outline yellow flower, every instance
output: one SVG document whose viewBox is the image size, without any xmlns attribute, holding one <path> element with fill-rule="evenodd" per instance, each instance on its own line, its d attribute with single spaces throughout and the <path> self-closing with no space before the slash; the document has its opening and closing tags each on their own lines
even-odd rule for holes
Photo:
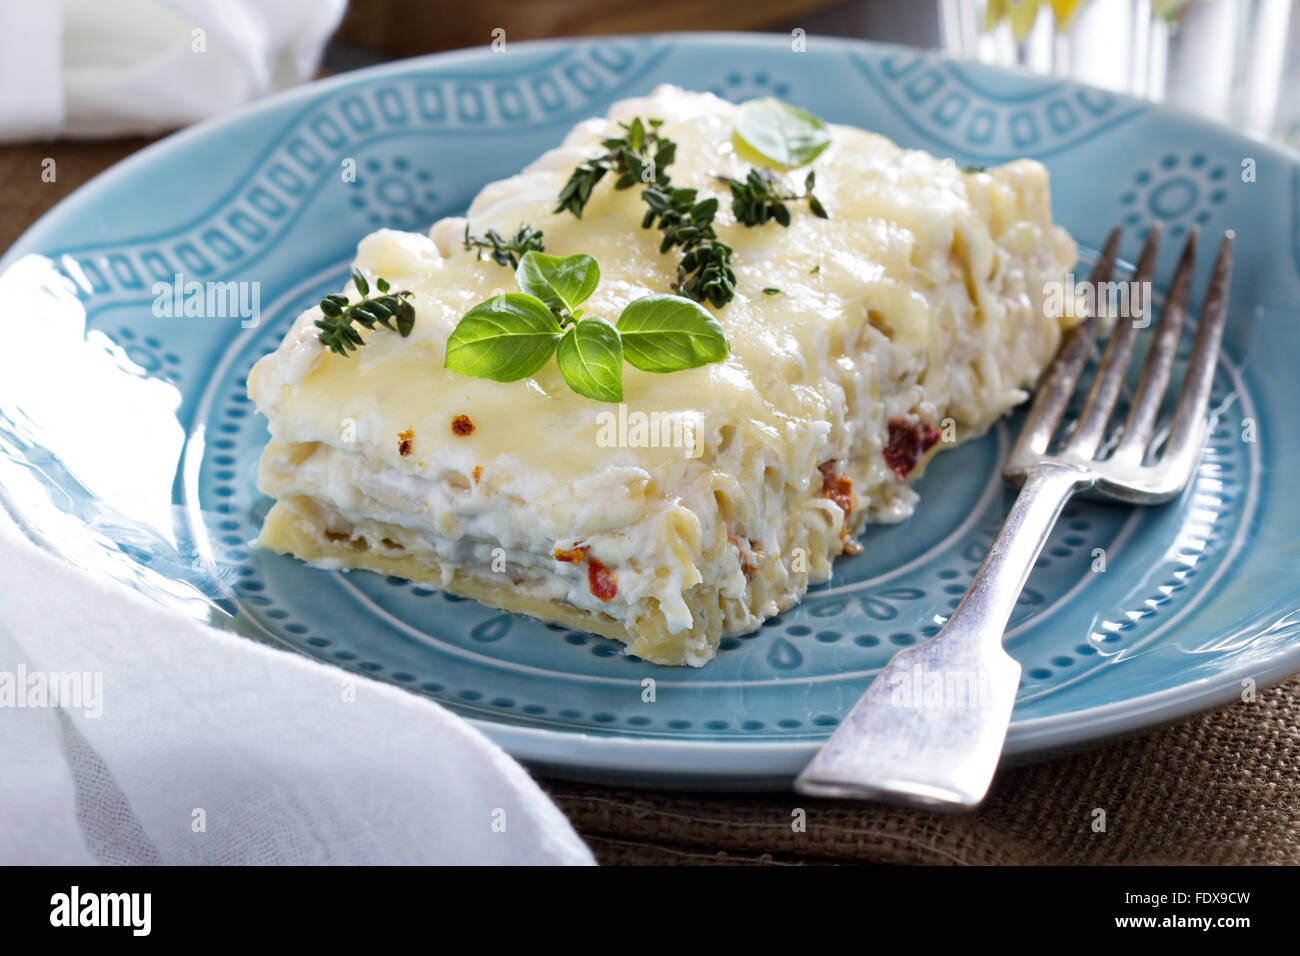
<svg viewBox="0 0 1300 956">
<path fill-rule="evenodd" d="M 1037 18 L 1040 4 L 1039 0 L 1006 0 L 1006 4 L 1009 9 L 1008 18 L 1011 24 L 1014 38 L 1018 43 L 1024 40 L 1032 29 Z"/>
<path fill-rule="evenodd" d="M 1055 18 L 1057 31 L 1067 32 L 1070 28 L 1077 13 L 1089 0 L 1049 0 Z"/>
<path fill-rule="evenodd" d="M 1016 42 L 1022 42 L 1032 29 L 1038 16 L 1043 0 L 988 0 L 985 10 L 984 29 L 991 32 L 1003 19 L 1009 22 Z M 1046 4 L 1052 10 L 1057 29 L 1063 33 L 1070 28 L 1076 15 L 1089 0 L 1047 0 Z M 1153 7 L 1157 4 L 1177 7 L 1186 0 L 1154 0 Z"/>
<path fill-rule="evenodd" d="M 1006 0 L 988 0 L 985 10 L 985 16 L 984 27 L 985 31 L 992 31 L 1006 14 Z"/>
</svg>

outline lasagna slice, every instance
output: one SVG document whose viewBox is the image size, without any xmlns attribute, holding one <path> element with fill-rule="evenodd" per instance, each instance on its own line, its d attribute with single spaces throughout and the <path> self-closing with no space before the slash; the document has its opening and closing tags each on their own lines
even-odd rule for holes
<svg viewBox="0 0 1300 956">
<path fill-rule="evenodd" d="M 918 501 L 909 485 L 933 454 L 983 430 L 1023 398 L 1052 357 L 1071 318 L 1051 311 L 1044 284 L 1060 281 L 1077 257 L 1071 238 L 1051 221 L 1047 172 L 1030 160 L 972 172 L 856 128 L 831 126 L 831 143 L 811 164 L 827 219 L 795 209 L 788 226 L 737 224 L 724 176 L 743 181 L 751 165 L 732 142 L 736 107 L 720 98 L 665 86 L 576 126 L 562 143 L 513 177 L 484 187 L 463 218 L 441 220 L 425 235 L 382 230 L 360 241 L 356 264 L 365 275 L 410 293 L 417 320 L 407 338 L 377 328 L 346 358 L 327 350 L 318 339 L 319 307 L 300 315 L 278 350 L 256 363 L 247 385 L 272 434 L 260 464 L 259 486 L 274 499 L 259 544 L 329 569 L 366 569 L 424 582 L 485 603 L 620 640 L 630 653 L 659 664 L 700 666 L 715 656 L 722 635 L 749 632 L 831 576 L 834 557 L 871 545 L 856 538 L 865 523 L 902 521 Z M 716 234 L 734 249 L 735 296 L 721 308 L 710 307 L 731 347 L 725 360 L 667 375 L 624 369 L 624 401 L 616 405 L 585 398 L 568 387 L 553 361 L 522 381 L 502 382 L 460 375 L 445 368 L 447 338 L 472 306 L 515 288 L 512 270 L 464 246 L 466 233 L 512 235 L 524 224 L 542 231 L 546 254 L 596 256 L 603 275 L 583 314 L 613 320 L 634 298 L 673 290 L 680 256 L 659 251 L 660 232 L 643 228 L 640 188 L 615 189 L 614 175 L 597 184 L 580 219 L 555 207 L 571 172 L 634 118 L 662 120 L 661 133 L 677 143 L 671 183 L 719 198 Z"/>
</svg>

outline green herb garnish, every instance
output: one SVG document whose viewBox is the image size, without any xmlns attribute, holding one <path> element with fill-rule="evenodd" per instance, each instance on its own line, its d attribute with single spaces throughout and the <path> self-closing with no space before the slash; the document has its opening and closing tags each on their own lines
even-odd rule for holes
<svg viewBox="0 0 1300 956">
<path fill-rule="evenodd" d="M 772 296 L 781 294 L 782 290 L 772 287 L 768 287 L 761 290 L 764 295 Z"/>
<path fill-rule="evenodd" d="M 599 286 L 599 265 L 591 255 L 576 255 L 562 258 L 529 251 L 522 256 L 515 275 L 521 292 L 503 294 L 474 306 L 460 321 L 447 342 L 445 367 L 460 374 L 512 382 L 536 373 L 555 355 L 558 369 L 573 391 L 598 401 L 621 402 L 623 360 L 645 371 L 665 373 L 707 364 L 725 358 L 728 348 L 722 328 L 704 308 L 690 299 L 667 295 L 649 295 L 633 301 L 622 311 L 616 326 L 596 318 L 584 318 L 579 307 Z"/>
<path fill-rule="evenodd" d="M 520 257 L 528 251 L 544 251 L 542 232 L 526 224 L 521 225 L 513 237 L 506 239 L 493 229 L 488 230 L 485 237 L 470 236 L 468 221 L 464 236 L 464 249 L 477 249 L 479 258 L 486 256 L 499 265 L 516 268 Z"/>
<path fill-rule="evenodd" d="M 555 313 L 562 322 L 567 315 L 575 320 L 582 317 L 577 305 L 589 298 L 599 284 L 600 276 L 599 265 L 593 257 L 583 254 L 561 257 L 539 253 L 530 253 L 525 255 L 515 273 L 516 281 L 521 291 L 540 300 Z"/>
<path fill-rule="evenodd" d="M 633 301 L 623 311 L 617 324 L 623 343 L 626 360 L 635 367 L 647 372 L 666 373 L 713 363 L 725 357 L 729 348 L 721 328 L 711 314 L 696 302 L 679 296 L 652 294 Z"/>
<path fill-rule="evenodd" d="M 721 308 L 735 296 L 735 276 L 730 264 L 733 249 L 718 238 L 712 225 L 718 208 L 717 199 L 697 200 L 697 190 L 672 188 L 667 168 L 675 159 L 677 144 L 658 133 L 663 120 L 634 118 L 631 122 L 620 124 L 626 135 L 601 141 L 607 152 L 578 165 L 559 194 L 556 212 L 568 211 L 580 218 L 596 184 L 609 172 L 616 173 L 615 189 L 626 189 L 641 183 L 647 187 L 641 194 L 648 208 L 642 220 L 642 228 L 658 228 L 663 234 L 660 249 L 661 254 L 678 247 L 683 252 L 673 289 L 691 299 Z"/>
<path fill-rule="evenodd" d="M 731 301 L 735 293 L 735 274 L 731 267 L 732 248 L 717 237 L 713 224 L 718 208 L 718 200 L 712 197 L 697 201 L 697 191 L 693 189 L 678 189 L 657 184 L 643 191 L 642 196 L 648 207 L 642 223 L 644 229 L 655 225 L 663 234 L 659 252 L 664 253 L 675 247 L 682 248 L 683 256 L 678 267 L 674 290 L 698 302 L 707 301 L 719 309 Z"/>
<path fill-rule="evenodd" d="M 638 117 L 627 123 L 619 123 L 625 132 L 624 137 L 608 138 L 601 142 L 607 153 L 585 161 L 576 168 L 560 192 L 555 212 L 568 211 L 580 219 L 596 184 L 609 172 L 616 173 L 615 189 L 625 190 L 639 183 L 667 185 L 666 167 L 675 159 L 676 143 L 660 136 L 658 130 L 663 122 L 658 118 L 644 122 Z"/>
<path fill-rule="evenodd" d="M 825 122 L 813 114 L 778 99 L 769 97 L 749 101 L 741 105 L 737 113 L 735 136 L 743 145 L 774 164 L 789 168 L 808 165 L 830 144 L 831 136 Z"/>
<path fill-rule="evenodd" d="M 679 264 L 675 289 L 696 302 L 707 301 L 717 309 L 725 305 L 735 296 L 736 278 L 730 264 L 733 249 L 715 237 L 691 245 Z"/>
<path fill-rule="evenodd" d="M 390 292 L 389 282 L 381 276 L 375 280 L 379 295 L 371 297 L 369 283 L 361 271 L 354 266 L 351 271 L 352 282 L 363 299 L 350 305 L 347 295 L 332 294 L 325 297 L 319 304 L 325 318 L 314 321 L 319 330 L 318 340 L 332 351 L 345 357 L 366 342 L 353 323 L 371 331 L 377 324 L 397 332 L 403 337 L 409 336 L 415 320 L 414 307 L 409 300 L 412 295 L 410 291 Z"/>
<path fill-rule="evenodd" d="M 584 318 L 570 326 L 556 346 L 557 365 L 566 381 L 575 392 L 598 401 L 617 402 L 622 400 L 622 366 L 625 356 L 619 329 L 598 318 Z"/>
<path fill-rule="evenodd" d="M 784 227 L 790 226 L 791 216 L 786 202 L 807 202 L 810 211 L 819 218 L 828 219 L 829 215 L 820 201 L 813 193 L 816 172 L 810 170 L 805 178 L 804 191 L 800 193 L 793 190 L 784 179 L 768 169 L 751 169 L 744 180 L 737 180 L 726 177 L 716 177 L 728 184 L 733 198 L 733 210 L 739 223 L 749 226 L 759 226 L 770 220 L 774 220 Z"/>
</svg>

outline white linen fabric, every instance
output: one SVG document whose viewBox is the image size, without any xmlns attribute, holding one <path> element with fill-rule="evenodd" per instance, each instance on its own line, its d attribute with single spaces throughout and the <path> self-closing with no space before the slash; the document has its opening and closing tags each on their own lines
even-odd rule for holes
<svg viewBox="0 0 1300 956">
<path fill-rule="evenodd" d="M 59 136 L 93 137 L 156 132 L 192 123 L 311 77 L 323 48 L 342 16 L 346 0 L 7 0 L 0 3 L 0 142 Z"/>
<path fill-rule="evenodd" d="M 594 859 L 561 813 L 516 762 L 469 724 L 430 700 L 186 618 L 113 581 L 98 579 L 30 543 L 0 511 L 0 864 L 590 864 Z"/>
</svg>

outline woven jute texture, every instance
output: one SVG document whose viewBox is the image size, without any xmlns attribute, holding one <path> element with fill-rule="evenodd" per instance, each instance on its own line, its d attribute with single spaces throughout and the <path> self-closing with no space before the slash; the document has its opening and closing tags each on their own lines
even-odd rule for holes
<svg viewBox="0 0 1300 956">
<path fill-rule="evenodd" d="M 709 794 L 632 790 L 550 780 L 542 781 L 602 862 L 609 864 L 776 864 L 859 863 L 934 864 L 1300 864 L 1300 681 L 1294 680 L 1258 693 L 1254 702 L 1236 704 L 1141 737 L 1051 761 L 1012 768 L 1000 774 L 985 805 L 973 815 L 951 815 L 912 811 L 871 803 L 824 801 L 792 794 Z"/>
<path fill-rule="evenodd" d="M 956 816 L 907 811 L 878 805 L 819 801 L 790 794 L 708 794 L 624 789 L 546 779 L 542 781 L 602 862 L 609 864 L 723 864 L 727 865 L 861 863 L 892 864 L 1219 864 L 1300 863 L 1300 680 L 1291 680 L 1245 701 L 1133 740 L 1052 761 L 1010 769 L 999 777 L 985 806 L 975 814 Z M 62 142 L 0 147 L 0 250 L 7 248 L 39 215 L 93 175 L 146 144 L 139 139 L 86 143 Z M 47 159 L 54 160 L 54 182 L 42 181 Z M 1105 830 L 1096 828 L 1103 810 Z"/>
</svg>

